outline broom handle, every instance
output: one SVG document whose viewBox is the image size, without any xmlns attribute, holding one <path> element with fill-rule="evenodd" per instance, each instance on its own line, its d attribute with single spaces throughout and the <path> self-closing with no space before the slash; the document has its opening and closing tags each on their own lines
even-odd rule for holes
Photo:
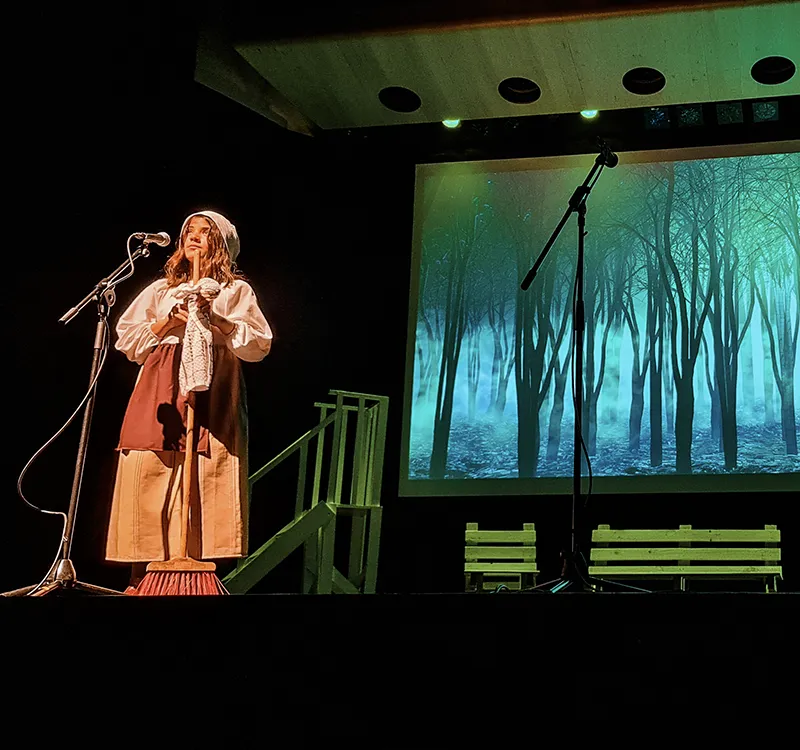
<svg viewBox="0 0 800 750">
<path fill-rule="evenodd" d="M 194 459 L 194 444 L 195 438 L 194 419 L 195 415 L 194 406 L 194 394 L 190 393 L 187 398 L 186 439 L 183 475 L 183 498 L 181 512 L 181 541 L 180 545 L 182 558 L 188 558 L 188 544 L 189 512 L 191 496 L 192 478 Z M 195 249 L 192 271 L 192 282 L 195 286 L 199 282 L 200 274 L 200 263 L 199 252 Z"/>
</svg>

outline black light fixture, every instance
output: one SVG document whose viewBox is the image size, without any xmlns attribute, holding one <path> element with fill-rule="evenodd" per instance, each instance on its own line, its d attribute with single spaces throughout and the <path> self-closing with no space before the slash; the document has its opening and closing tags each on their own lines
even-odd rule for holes
<svg viewBox="0 0 800 750">
<path fill-rule="evenodd" d="M 776 85 L 784 83 L 792 78 L 796 71 L 796 67 L 794 63 L 791 59 L 780 56 L 769 56 L 761 59 L 754 64 L 751 69 L 751 77 L 757 82 L 764 85 Z"/>
<path fill-rule="evenodd" d="M 639 67 L 628 71 L 623 77 L 622 82 L 625 89 L 634 94 L 641 95 L 651 95 L 662 90 L 666 83 L 666 79 L 663 73 L 653 68 L 647 67 Z"/>
<path fill-rule="evenodd" d="M 393 86 L 382 89 L 379 93 L 378 97 L 380 101 L 386 108 L 399 113 L 409 113 L 417 110 L 421 105 L 421 98 L 413 90 L 403 87 L 397 86 Z"/>
<path fill-rule="evenodd" d="M 519 104 L 529 104 L 538 100 L 542 93 L 540 88 L 535 82 L 523 77 L 511 77 L 502 81 L 498 87 L 498 91 L 503 98 L 510 103 Z"/>
</svg>

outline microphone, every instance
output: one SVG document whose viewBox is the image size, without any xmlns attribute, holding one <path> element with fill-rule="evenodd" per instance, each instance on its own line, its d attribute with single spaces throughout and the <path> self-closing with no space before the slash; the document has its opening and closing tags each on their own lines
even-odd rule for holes
<svg viewBox="0 0 800 750">
<path fill-rule="evenodd" d="M 167 246 L 171 241 L 170 236 L 165 232 L 160 232 L 155 234 L 143 233 L 139 232 L 133 234 L 132 237 L 142 241 L 144 245 L 151 244 L 155 244 L 161 246 Z"/>
<path fill-rule="evenodd" d="M 604 162 L 604 165 L 609 168 L 614 168 L 619 162 L 619 158 L 602 139 L 598 138 L 598 142 Z"/>
</svg>

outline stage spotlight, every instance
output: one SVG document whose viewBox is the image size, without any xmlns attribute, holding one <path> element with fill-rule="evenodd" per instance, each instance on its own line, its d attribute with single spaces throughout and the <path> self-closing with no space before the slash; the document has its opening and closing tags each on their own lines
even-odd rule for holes
<svg viewBox="0 0 800 750">
<path fill-rule="evenodd" d="M 648 129 L 668 129 L 670 126 L 670 117 L 668 109 L 665 107 L 653 107 L 646 110 L 644 114 L 645 120 L 645 127 Z"/>
<path fill-rule="evenodd" d="M 441 122 L 446 128 L 453 129 L 460 127 L 460 119 L 446 119 Z"/>
<path fill-rule="evenodd" d="M 716 107 L 718 124 L 722 125 L 742 123 L 744 120 L 742 102 L 728 102 L 726 103 L 719 103 Z"/>
<path fill-rule="evenodd" d="M 703 125 L 703 113 L 701 105 L 686 105 L 678 107 L 678 123 L 679 127 L 692 126 L 698 126 Z"/>
<path fill-rule="evenodd" d="M 752 107 L 753 117 L 753 122 L 757 123 L 762 122 L 773 122 L 779 120 L 779 103 L 776 101 L 759 101 L 753 103 Z"/>
<path fill-rule="evenodd" d="M 580 112 L 581 116 L 586 119 L 593 119 L 597 117 L 599 111 L 594 109 L 587 109 Z"/>
</svg>

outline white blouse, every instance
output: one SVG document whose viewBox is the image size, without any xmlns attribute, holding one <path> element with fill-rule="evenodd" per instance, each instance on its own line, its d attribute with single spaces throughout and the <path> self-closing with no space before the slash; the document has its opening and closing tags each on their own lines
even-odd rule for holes
<svg viewBox="0 0 800 750">
<path fill-rule="evenodd" d="M 245 281 L 238 279 L 222 288 L 218 297 L 211 301 L 212 310 L 235 325 L 234 330 L 226 337 L 217 329 L 212 327 L 215 345 L 227 346 L 236 356 L 245 361 L 254 362 L 262 360 L 269 352 L 273 335 L 271 329 L 258 305 L 254 291 Z M 160 339 L 153 332 L 151 326 L 156 321 L 167 317 L 172 308 L 180 303 L 175 294 L 176 287 L 168 288 L 166 279 L 160 279 L 144 289 L 136 298 L 118 320 L 116 330 L 118 338 L 115 347 L 135 363 L 143 364 L 149 354 L 159 343 L 176 344 L 182 341 L 185 328 L 181 327 Z"/>
</svg>

